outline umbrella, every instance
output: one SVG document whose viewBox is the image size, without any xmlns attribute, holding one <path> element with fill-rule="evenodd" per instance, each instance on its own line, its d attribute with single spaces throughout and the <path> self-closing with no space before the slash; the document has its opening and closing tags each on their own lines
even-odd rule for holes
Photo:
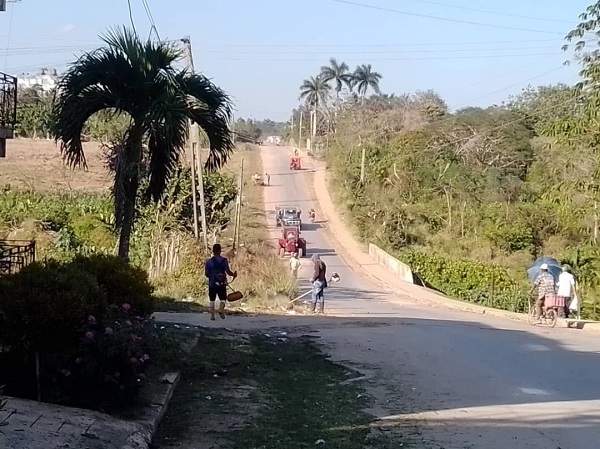
<svg viewBox="0 0 600 449">
<path fill-rule="evenodd" d="M 537 259 L 531 266 L 527 271 L 528 276 L 531 282 L 535 282 L 541 271 L 540 267 L 543 264 L 547 264 L 549 273 L 554 277 L 555 281 L 558 280 L 559 275 L 562 273 L 562 268 L 560 263 L 556 259 L 544 256 Z"/>
</svg>

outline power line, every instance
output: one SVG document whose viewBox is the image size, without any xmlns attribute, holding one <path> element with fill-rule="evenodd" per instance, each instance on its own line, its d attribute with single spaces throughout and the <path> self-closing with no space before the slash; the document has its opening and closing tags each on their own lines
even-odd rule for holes
<svg viewBox="0 0 600 449">
<path fill-rule="evenodd" d="M 135 34 L 137 35 L 137 33 L 133 17 L 132 9 L 131 0 L 127 0 L 129 16 L 130 22 L 132 26 L 134 33 Z"/>
<path fill-rule="evenodd" d="M 161 41 L 160 36 L 157 29 L 150 7 L 147 0 L 142 0 L 143 5 L 150 23 L 151 24 L 150 35 L 152 34 L 152 31 L 154 31 L 158 40 Z"/>
<path fill-rule="evenodd" d="M 491 52 L 506 51 L 529 50 L 553 50 L 547 46 L 527 47 L 521 46 L 519 47 L 489 48 L 470 49 L 472 48 L 446 49 L 448 50 L 434 49 L 382 50 L 356 51 L 342 51 L 338 53 L 338 55 L 349 54 L 357 55 L 366 54 L 374 54 L 419 53 L 440 53 L 463 52 Z M 316 53 L 331 54 L 331 50 L 300 50 L 298 51 L 289 51 L 285 54 L 298 54 L 307 53 L 314 54 Z M 272 50 L 270 51 L 242 51 L 243 55 L 254 54 L 280 54 L 280 51 L 276 50 Z M 232 50 L 203 50 L 202 53 L 213 53 L 220 54 L 222 53 L 231 54 Z M 557 54 L 561 53 L 560 48 L 555 48 L 557 53 Z"/>
<path fill-rule="evenodd" d="M 565 64 L 561 64 L 561 65 L 543 73 L 539 74 L 518 82 L 493 91 L 488 93 L 469 100 L 458 105 L 453 108 L 456 109 L 469 105 L 476 101 L 504 91 L 511 88 L 521 86 L 524 84 L 552 73 L 565 68 Z"/>
<path fill-rule="evenodd" d="M 512 30 L 549 34 L 563 35 L 563 33 L 541 30 L 515 27 L 478 22 L 458 19 L 454 19 L 426 14 L 417 13 L 401 10 L 382 7 L 355 2 L 347 0 L 330 0 L 337 3 L 350 5 L 363 8 L 404 15 L 424 18 L 441 21 L 465 24 L 492 28 Z"/>
<path fill-rule="evenodd" d="M 431 0 L 409 0 L 418 3 L 428 4 L 450 8 L 463 10 L 483 13 L 496 15 L 503 16 L 519 18 L 530 20 L 535 20 L 540 21 L 562 23 L 567 23 L 572 25 L 572 21 L 557 19 L 546 18 L 531 16 L 509 13 L 475 8 L 455 5 L 439 2 Z"/>
<path fill-rule="evenodd" d="M 12 28 L 14 12 L 14 8 L 11 8 L 10 16 L 9 21 L 8 36 L 5 51 L 4 71 L 6 71 L 8 63 L 9 50 L 10 46 L 10 41 L 12 32 Z"/>
<path fill-rule="evenodd" d="M 541 56 L 557 56 L 559 53 L 524 53 L 522 54 L 505 54 L 501 55 L 497 54 L 488 55 L 468 56 L 444 57 L 426 57 L 420 58 L 416 57 L 400 58 L 395 58 L 391 57 L 385 58 L 369 58 L 368 62 L 387 61 L 407 61 L 430 60 L 455 60 L 478 59 L 496 59 Z M 263 62 L 323 62 L 323 58 L 280 58 L 212 58 L 211 61 L 237 61 L 246 62 L 250 61 Z M 364 58 L 360 59 L 346 59 L 346 62 L 365 62 Z"/>
<path fill-rule="evenodd" d="M 261 44 L 220 44 L 212 46 L 207 44 L 204 48 L 258 48 L 304 48 L 308 49 L 321 48 L 364 48 L 387 47 L 404 47 L 409 46 L 413 47 L 432 46 L 459 46 L 476 45 L 499 44 L 519 44 L 525 42 L 521 39 L 518 40 L 482 41 L 442 42 L 412 42 L 409 44 L 370 44 L 358 43 L 350 44 L 346 43 L 338 44 L 269 44 L 265 45 Z M 564 38 L 555 38 L 551 39 L 530 39 L 526 40 L 527 43 L 554 42 L 558 44 L 564 43 Z"/>
</svg>

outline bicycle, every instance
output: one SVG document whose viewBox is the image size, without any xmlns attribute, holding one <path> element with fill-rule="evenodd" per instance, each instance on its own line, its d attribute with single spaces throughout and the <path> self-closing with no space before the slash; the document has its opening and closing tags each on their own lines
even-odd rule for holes
<svg viewBox="0 0 600 449">
<path fill-rule="evenodd" d="M 544 301 L 544 305 L 542 308 L 542 314 L 539 318 L 540 321 L 543 320 L 547 326 L 552 328 L 556 325 L 558 318 L 558 312 L 561 307 L 561 299 L 563 303 L 561 308 L 564 308 L 564 299 L 552 294 L 546 294 Z M 528 302 L 528 321 L 530 325 L 538 324 L 539 321 L 535 319 L 535 308 L 533 305 L 531 299 Z"/>
</svg>

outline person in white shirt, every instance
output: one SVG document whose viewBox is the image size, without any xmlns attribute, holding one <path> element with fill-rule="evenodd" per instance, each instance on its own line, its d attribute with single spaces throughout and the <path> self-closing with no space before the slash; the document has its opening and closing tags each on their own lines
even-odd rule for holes
<svg viewBox="0 0 600 449">
<path fill-rule="evenodd" d="M 575 279 L 571 272 L 572 271 L 570 266 L 566 264 L 562 268 L 562 272 L 559 276 L 557 284 L 558 287 L 557 296 L 564 298 L 565 304 L 565 309 L 564 313 L 566 317 L 568 317 L 569 311 L 569 307 L 574 297 L 577 293 L 576 290 Z"/>
<path fill-rule="evenodd" d="M 301 265 L 301 263 L 299 259 L 298 260 L 298 255 L 297 253 L 293 253 L 289 263 L 290 265 L 290 270 L 293 276 L 296 278 L 298 277 L 298 272 Z"/>
</svg>

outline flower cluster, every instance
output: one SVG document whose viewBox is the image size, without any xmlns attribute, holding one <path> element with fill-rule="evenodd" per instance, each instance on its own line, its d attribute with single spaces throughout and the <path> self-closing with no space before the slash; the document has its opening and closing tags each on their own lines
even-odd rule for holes
<svg viewBox="0 0 600 449">
<path fill-rule="evenodd" d="M 113 405 L 132 402 L 146 378 L 145 373 L 151 358 L 148 354 L 154 329 L 151 318 L 145 318 L 136 314 L 130 304 L 125 303 L 120 306 L 111 306 L 101 319 L 92 315 L 88 316 L 82 328 L 81 344 L 70 366 L 62 369 L 63 382 L 72 400 L 83 406 L 89 406 L 101 398 L 105 404 Z"/>
</svg>

